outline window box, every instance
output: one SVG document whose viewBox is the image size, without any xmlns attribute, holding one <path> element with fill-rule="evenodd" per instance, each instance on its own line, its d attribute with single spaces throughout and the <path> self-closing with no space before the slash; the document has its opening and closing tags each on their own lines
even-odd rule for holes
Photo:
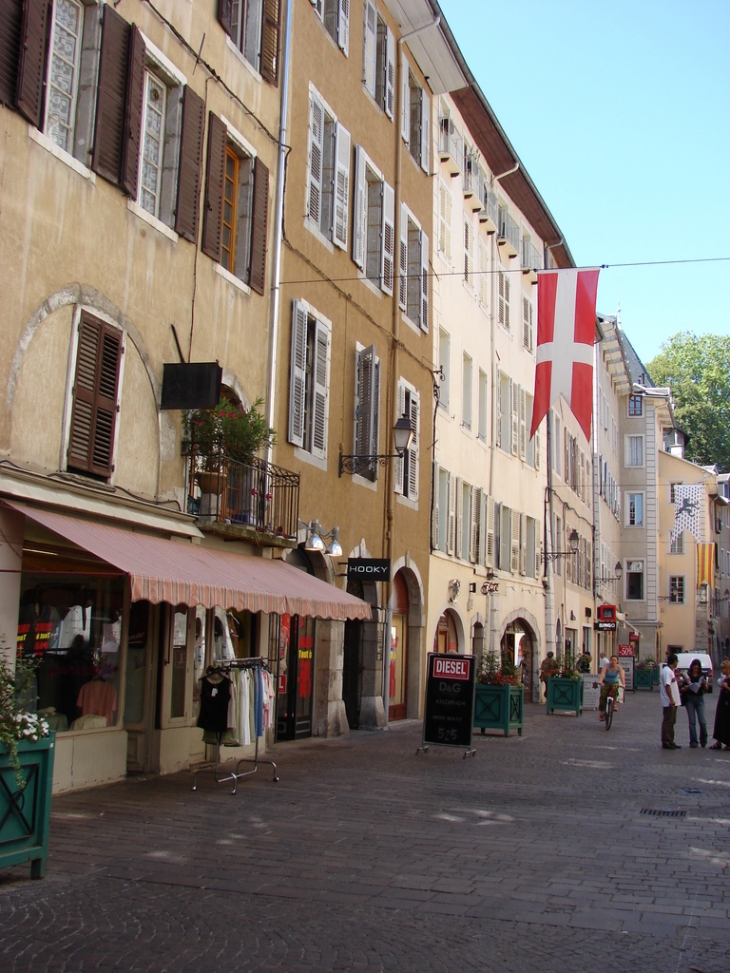
<svg viewBox="0 0 730 973">
<path fill-rule="evenodd" d="M 487 729 L 501 730 L 505 736 L 509 736 L 511 730 L 517 730 L 519 736 L 522 736 L 524 712 L 524 687 L 510 684 L 502 685 L 476 684 L 475 689 L 474 716 L 473 727 L 480 728 L 483 735 Z"/>
<path fill-rule="evenodd" d="M 51 731 L 50 735 L 36 742 L 19 741 L 17 745 L 18 757 L 26 783 L 23 792 L 19 791 L 6 747 L 0 743 L 0 869 L 31 862 L 31 878 L 42 878 L 45 873 L 48 851 L 49 826 L 51 805 L 53 769 L 55 750 L 55 731 Z"/>
</svg>

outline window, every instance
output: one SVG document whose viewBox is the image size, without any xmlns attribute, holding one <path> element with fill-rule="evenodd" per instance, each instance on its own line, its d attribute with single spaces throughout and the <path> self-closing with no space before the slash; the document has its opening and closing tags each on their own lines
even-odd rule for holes
<svg viewBox="0 0 730 973">
<path fill-rule="evenodd" d="M 418 500 L 420 422 L 420 397 L 415 388 L 402 378 L 398 385 L 398 398 L 399 406 L 397 419 L 404 415 L 410 418 L 414 434 L 412 445 L 405 453 L 403 457 L 395 460 L 395 491 L 404 497 L 414 501 Z"/>
<path fill-rule="evenodd" d="M 346 249 L 348 244 L 348 216 L 351 139 L 349 132 L 341 125 L 316 93 L 312 90 L 310 97 L 309 162 L 308 187 L 308 218 L 326 238 L 342 249 Z"/>
<path fill-rule="evenodd" d="M 410 154 L 427 174 L 430 170 L 430 98 L 420 85 L 411 70 L 404 51 L 402 57 L 402 104 L 403 108 L 401 133 Z"/>
<path fill-rule="evenodd" d="M 644 599 L 644 564 L 643 560 L 637 560 L 635 561 L 628 561 L 626 567 L 626 600 L 640 601 Z"/>
<path fill-rule="evenodd" d="M 450 337 L 447 331 L 439 328 L 439 366 L 443 377 L 440 388 L 439 404 L 446 410 L 449 404 L 450 388 Z"/>
<path fill-rule="evenodd" d="M 474 245 L 474 230 L 471 220 L 465 216 L 464 223 L 464 281 L 470 289 L 473 285 L 474 257 L 473 251 Z"/>
<path fill-rule="evenodd" d="M 331 326 L 327 321 L 317 316 L 304 301 L 294 301 L 292 309 L 292 330 L 288 440 L 319 459 L 325 459 L 327 454 L 328 390 Z"/>
<path fill-rule="evenodd" d="M 428 331 L 429 311 L 428 285 L 429 281 L 429 242 L 427 234 L 421 228 L 406 206 L 402 203 L 401 212 L 401 227 L 399 277 L 399 305 L 410 321 L 424 331 Z"/>
<path fill-rule="evenodd" d="M 107 481 L 115 468 L 113 461 L 123 347 L 122 333 L 115 328 L 83 311 L 79 323 L 66 468 L 71 472 L 81 473 Z"/>
<path fill-rule="evenodd" d="M 644 439 L 643 435 L 632 435 L 625 437 L 625 465 L 628 467 L 642 467 L 644 464 Z"/>
<path fill-rule="evenodd" d="M 685 604 L 685 580 L 684 576 L 670 576 L 670 590 L 669 601 L 673 604 Z"/>
<path fill-rule="evenodd" d="M 364 18 L 363 83 L 378 105 L 384 111 L 388 118 L 393 118 L 395 101 L 395 41 L 393 33 L 380 16 L 372 0 L 366 0 Z"/>
<path fill-rule="evenodd" d="M 640 527 L 644 525 L 643 518 L 643 501 L 644 497 L 643 493 L 629 493 L 627 496 L 627 517 L 626 526 Z"/>
<path fill-rule="evenodd" d="M 631 417 L 641 417 L 643 413 L 643 396 L 633 394 L 629 396 L 628 409 L 628 415 Z"/>
<path fill-rule="evenodd" d="M 523 347 L 532 354 L 534 348 L 533 310 L 532 302 L 524 296 L 522 301 L 523 319 Z"/>
<path fill-rule="evenodd" d="M 473 363 L 472 358 L 468 354 L 464 353 L 463 357 L 462 378 L 462 425 L 466 428 L 471 429 L 472 421 L 472 405 Z"/>
<path fill-rule="evenodd" d="M 511 416 L 512 382 L 510 378 L 502 372 L 498 370 L 496 389 L 497 400 L 495 437 L 497 446 L 509 452 L 511 448 Z"/>
<path fill-rule="evenodd" d="M 527 515 L 524 519 L 526 531 L 526 536 L 523 540 L 522 546 L 524 551 L 525 559 L 525 568 L 524 573 L 527 577 L 534 578 L 538 576 L 539 572 L 539 545 L 540 541 L 539 532 L 539 522 Z"/>
<path fill-rule="evenodd" d="M 355 185 L 353 223 L 353 260 L 373 283 L 387 294 L 392 295 L 394 283 L 395 239 L 395 195 L 392 187 L 388 185 L 361 147 L 355 146 Z"/>
<path fill-rule="evenodd" d="M 241 52 L 246 60 L 264 79 L 273 84 L 277 84 L 278 72 L 278 57 L 280 22 L 280 0 L 218 0 L 218 20 L 236 48 Z"/>
<path fill-rule="evenodd" d="M 53 7 L 49 49 L 45 115 L 43 129 L 59 147 L 68 152 L 72 152 L 81 56 L 84 6 L 77 0 L 55 0 Z"/>
<path fill-rule="evenodd" d="M 682 531 L 672 539 L 670 534 L 670 554 L 684 554 L 684 545 L 683 540 L 684 532 Z"/>
<path fill-rule="evenodd" d="M 142 115 L 141 153 L 142 164 L 139 170 L 139 180 L 137 196 L 140 205 L 155 218 L 159 218 L 161 201 L 164 139 L 166 128 L 167 113 L 166 108 L 167 88 L 161 80 L 148 70 L 144 75 L 144 93 Z"/>
<path fill-rule="evenodd" d="M 562 476 L 562 466 L 561 459 L 562 455 L 561 444 L 561 419 L 553 412 L 554 432 L 553 441 L 551 444 L 553 452 L 553 470 L 558 476 Z"/>
<path fill-rule="evenodd" d="M 435 549 L 448 554 L 449 542 L 449 494 L 450 476 L 448 471 L 436 465 L 435 487 L 437 500 L 434 512 L 434 532 L 433 541 Z"/>
<path fill-rule="evenodd" d="M 504 272 L 500 270 L 498 273 L 498 321 L 506 330 L 510 331 L 510 281 L 508 275 Z"/>
<path fill-rule="evenodd" d="M 479 237 L 478 244 L 478 253 L 479 261 L 478 272 L 478 299 L 481 306 L 486 310 L 489 303 L 489 286 L 490 276 L 488 272 L 488 250 L 484 241 Z"/>
<path fill-rule="evenodd" d="M 350 0 L 311 0 L 313 7 L 323 23 L 324 27 L 346 56 L 349 52 L 349 32 Z"/>
<path fill-rule="evenodd" d="M 354 414 L 354 451 L 357 456 L 378 454 L 379 434 L 380 359 L 376 356 L 375 345 L 358 350 L 356 354 L 356 392 Z M 377 477 L 378 466 L 376 462 L 372 467 L 363 471 L 361 475 L 374 482 Z"/>
<path fill-rule="evenodd" d="M 489 399 L 488 376 L 482 369 L 479 369 L 478 378 L 478 438 L 485 442 L 487 441 L 488 433 L 488 403 Z"/>
<path fill-rule="evenodd" d="M 470 559 L 472 552 L 472 537 L 474 522 L 472 505 L 473 499 L 473 491 L 471 485 L 457 478 L 457 516 L 456 537 L 457 543 L 456 556 L 465 560 Z"/>
<path fill-rule="evenodd" d="M 524 458 L 527 465 L 533 468 L 539 469 L 540 463 L 539 450 L 540 452 L 540 430 L 536 428 L 535 435 L 531 438 L 529 438 L 533 407 L 533 396 L 523 390 L 524 406 L 521 400 L 521 407 L 522 413 L 520 419 L 521 426 L 520 431 L 525 440 Z"/>
<path fill-rule="evenodd" d="M 446 261 L 451 261 L 451 232 L 452 210 L 452 199 L 451 194 L 447 186 L 443 182 L 439 182 L 439 225 L 438 248 Z"/>
</svg>

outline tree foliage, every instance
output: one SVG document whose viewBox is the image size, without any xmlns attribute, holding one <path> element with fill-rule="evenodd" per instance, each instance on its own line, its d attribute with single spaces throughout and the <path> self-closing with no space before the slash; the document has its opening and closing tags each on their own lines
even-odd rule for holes
<svg viewBox="0 0 730 973">
<path fill-rule="evenodd" d="M 709 334 L 698 336 L 690 332 L 679 332 L 663 344 L 660 353 L 646 366 L 652 380 L 657 386 L 670 386 L 675 404 L 675 414 L 678 426 L 691 437 L 685 454 L 688 459 L 702 466 L 717 464 L 721 472 L 730 472 L 730 338 Z"/>
</svg>

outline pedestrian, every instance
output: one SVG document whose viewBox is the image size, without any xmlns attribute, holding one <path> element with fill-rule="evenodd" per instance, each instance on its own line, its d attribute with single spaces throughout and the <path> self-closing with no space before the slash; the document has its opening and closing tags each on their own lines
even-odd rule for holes
<svg viewBox="0 0 730 973">
<path fill-rule="evenodd" d="M 674 742 L 674 731 L 677 709 L 681 700 L 676 674 L 676 669 L 678 662 L 677 654 L 669 653 L 666 663 L 662 669 L 660 681 L 660 695 L 663 711 L 661 734 L 662 748 L 672 750 L 682 748 Z"/>
<path fill-rule="evenodd" d="M 557 671 L 558 665 L 553 652 L 549 651 L 546 657 L 541 663 L 539 676 L 540 682 L 544 683 L 545 697 L 547 701 L 547 679 Z"/>
<path fill-rule="evenodd" d="M 689 727 L 690 748 L 698 748 L 697 722 L 699 722 L 699 745 L 704 748 L 707 743 L 708 736 L 705 715 L 705 707 L 704 696 L 708 689 L 707 680 L 703 673 L 700 659 L 693 659 L 689 667 L 686 675 L 682 676 L 679 686 L 681 699 L 687 712 Z"/>
<path fill-rule="evenodd" d="M 721 676 L 718 682 L 720 690 L 716 711 L 713 733 L 713 737 L 716 742 L 709 748 L 716 750 L 724 749 L 730 752 L 730 659 L 725 658 L 721 664 Z"/>
<path fill-rule="evenodd" d="M 609 657 L 604 652 L 599 661 L 599 673 L 603 670 L 604 666 L 608 665 L 610 661 Z"/>
<path fill-rule="evenodd" d="M 586 650 L 577 660 L 577 669 L 582 673 L 590 673 L 592 669 L 592 657 L 590 651 Z"/>
</svg>

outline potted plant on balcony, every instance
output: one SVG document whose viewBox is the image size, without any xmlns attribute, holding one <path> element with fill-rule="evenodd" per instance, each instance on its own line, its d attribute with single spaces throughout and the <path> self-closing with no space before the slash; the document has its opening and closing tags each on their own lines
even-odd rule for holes
<svg viewBox="0 0 730 973">
<path fill-rule="evenodd" d="M 483 735 L 487 729 L 501 730 L 505 736 L 509 736 L 510 730 L 515 729 L 522 736 L 524 708 L 524 688 L 522 684 L 519 669 L 506 660 L 499 660 L 495 652 L 490 652 L 482 658 L 476 677 L 474 715 L 473 726 L 481 729 Z"/>
<path fill-rule="evenodd" d="M 0 654 L 0 867 L 7 867 L 31 861 L 31 877 L 43 877 L 47 857 L 55 738 L 55 732 L 50 730 L 47 721 L 23 708 L 35 694 L 35 664 L 18 661 L 14 674 L 5 659 Z"/>
<path fill-rule="evenodd" d="M 584 687 L 584 683 L 581 672 L 578 670 L 573 653 L 566 653 L 565 658 L 559 661 L 558 668 L 547 680 L 547 698 L 546 703 L 547 713 L 551 714 L 557 711 L 575 712 L 576 716 L 582 715 Z"/>
</svg>

